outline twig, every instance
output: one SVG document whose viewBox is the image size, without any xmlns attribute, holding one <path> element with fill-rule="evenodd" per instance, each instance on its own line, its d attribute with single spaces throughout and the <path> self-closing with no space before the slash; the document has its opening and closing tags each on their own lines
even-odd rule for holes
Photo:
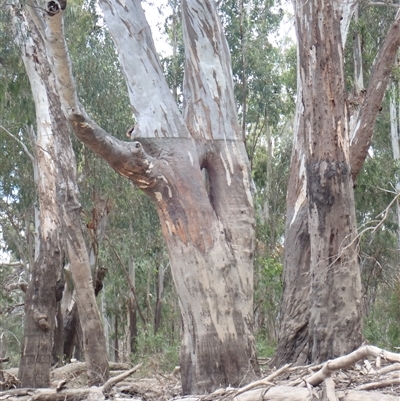
<svg viewBox="0 0 400 401">
<path fill-rule="evenodd" d="M 377 371 L 378 374 L 383 375 L 391 372 L 400 370 L 400 363 L 395 363 L 395 364 L 387 366 L 382 368 Z"/>
<path fill-rule="evenodd" d="M 34 162 L 34 158 L 32 154 L 31 154 L 26 146 L 23 142 L 1 125 L 0 124 L 0 129 L 4 130 L 6 133 L 18 143 L 20 144 L 24 151 L 28 156 L 32 162 Z"/>
<path fill-rule="evenodd" d="M 376 216 L 384 216 L 379 220 L 372 220 L 366 224 L 378 222 L 375 226 L 371 227 L 366 227 L 361 231 L 346 245 L 342 247 L 345 241 L 348 240 L 351 234 L 347 235 L 343 240 L 340 246 L 340 251 L 336 254 L 334 260 L 325 268 L 327 269 L 331 268 L 342 256 L 344 252 L 352 246 L 360 239 L 362 235 L 371 230 L 374 234 L 378 229 L 386 220 L 389 214 L 390 209 L 395 202 L 400 198 L 400 192 L 396 194 L 396 195 L 385 209 Z M 367 224 L 362 225 L 365 227 Z M 323 259 L 326 260 L 328 259 Z"/>
<path fill-rule="evenodd" d="M 400 378 L 395 378 L 397 379 L 390 379 L 379 382 L 377 382 L 367 383 L 356 387 L 355 390 L 372 390 L 391 386 L 395 386 L 400 385 Z"/>
</svg>

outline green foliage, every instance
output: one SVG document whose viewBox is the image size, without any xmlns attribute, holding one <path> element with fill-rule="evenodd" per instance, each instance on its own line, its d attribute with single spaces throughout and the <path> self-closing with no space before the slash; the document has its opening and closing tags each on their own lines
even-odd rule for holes
<svg viewBox="0 0 400 401">
<path fill-rule="evenodd" d="M 154 334 L 141 332 L 138 338 L 138 352 L 132 355 L 132 363 L 134 364 L 142 362 L 145 364 L 141 369 L 140 374 L 144 377 L 148 377 L 157 373 L 167 372 L 171 373 L 177 365 L 179 367 L 179 357 L 180 341 L 179 336 L 173 344 L 166 340 L 166 335 L 163 333 Z"/>
<path fill-rule="evenodd" d="M 399 282 L 383 287 L 376 296 L 376 299 L 369 314 L 368 315 L 365 320 L 365 327 L 364 331 L 366 339 L 371 343 L 383 348 L 397 352 L 400 345 L 400 311 L 399 307 L 400 301 L 400 293 Z M 389 286 L 390 291 L 387 290 Z"/>
<path fill-rule="evenodd" d="M 349 93 L 353 90 L 354 75 L 353 42 L 356 34 L 361 34 L 361 41 L 362 61 L 364 72 L 364 85 L 367 87 L 372 65 L 384 39 L 387 31 L 396 14 L 396 9 L 391 7 L 373 6 L 367 0 L 362 0 L 359 4 L 359 19 L 357 23 L 353 20 L 351 21 L 345 49 L 345 55 L 346 61 L 345 65 L 346 71 L 346 84 Z"/>
<path fill-rule="evenodd" d="M 267 120 L 267 125 L 274 126 L 278 125 L 282 113 L 284 100 L 282 94 L 284 90 L 283 83 L 281 79 L 282 68 L 282 54 L 280 49 L 272 44 L 271 36 L 278 28 L 283 16 L 283 10 L 277 6 L 273 7 L 273 2 L 259 1 L 246 1 L 240 2 L 228 0 L 220 3 L 220 12 L 231 54 L 233 75 L 235 86 L 235 95 L 238 103 L 239 117 L 247 127 L 246 131 L 250 132 L 250 124 L 255 124 L 260 120 Z"/>
<path fill-rule="evenodd" d="M 0 105 L 0 125 L 7 128 L 12 132 L 19 132 L 25 124 L 31 124 L 35 122 L 34 106 L 31 95 L 30 85 L 27 77 L 25 73 L 24 65 L 20 56 L 20 51 L 15 44 L 13 31 L 10 23 L 10 15 L 6 7 L 0 7 Z"/>
<path fill-rule="evenodd" d="M 95 1 L 74 0 L 68 4 L 65 26 L 68 44 L 79 95 L 82 102 L 88 112 L 101 127 L 114 136 L 120 139 L 126 140 L 125 134 L 134 121 L 132 112 L 127 94 L 126 86 L 112 39 L 104 26 L 104 22 Z"/>
<path fill-rule="evenodd" d="M 29 142 L 25 139 L 26 126 L 34 123 L 35 119 L 34 106 L 32 99 L 30 86 L 19 51 L 14 42 L 14 36 L 9 22 L 10 16 L 5 8 L 0 8 L 0 127 L 0 199 L 8 199 L 9 203 L 18 202 L 17 210 L 20 212 L 32 202 L 33 191 L 32 168 L 31 162 L 23 151 L 21 145 L 8 135 L 7 131 L 23 142 L 25 141 L 29 150 Z M 24 191 L 19 190 L 24 186 Z"/>
<path fill-rule="evenodd" d="M 273 357 L 274 354 L 276 349 L 276 343 L 271 341 L 269 338 L 265 338 L 265 337 L 261 335 L 257 335 L 256 338 L 256 350 L 258 358 L 269 358 Z"/>
<path fill-rule="evenodd" d="M 0 357 L 5 356 L 10 358 L 9 362 L 3 363 L 2 368 L 12 367 L 17 365 L 19 360 L 21 347 L 22 329 L 21 322 L 23 318 L 23 297 L 19 289 L 15 288 L 17 283 L 23 282 L 24 272 L 21 266 L 17 268 L 10 266 L 0 265 L 0 281 L 2 284 L 0 287 Z"/>
<path fill-rule="evenodd" d="M 161 57 L 161 63 L 163 67 L 165 77 L 170 88 L 176 99 L 178 106 L 181 107 L 182 101 L 180 94 L 182 94 L 183 88 L 183 77 L 185 57 L 184 52 L 182 26 L 182 18 L 180 10 L 180 2 L 176 0 L 169 0 L 168 4 L 172 11 L 171 15 L 165 17 L 164 30 L 167 41 L 171 46 L 173 55 L 165 57 Z"/>
</svg>

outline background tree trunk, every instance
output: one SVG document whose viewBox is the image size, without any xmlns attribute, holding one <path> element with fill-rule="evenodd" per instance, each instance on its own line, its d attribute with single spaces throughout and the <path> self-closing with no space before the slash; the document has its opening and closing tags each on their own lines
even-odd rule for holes
<svg viewBox="0 0 400 401">
<path fill-rule="evenodd" d="M 52 361 L 53 365 L 64 360 L 64 332 L 63 317 L 61 309 L 60 301 L 57 301 L 56 322 L 55 327 L 53 349 L 53 356 Z"/>
<path fill-rule="evenodd" d="M 74 357 L 74 350 L 76 346 L 80 347 L 80 342 L 81 338 L 79 336 L 80 328 L 79 315 L 77 311 L 77 306 L 75 301 L 72 301 L 69 306 L 64 315 L 64 356 L 67 361 L 69 361 Z"/>
<path fill-rule="evenodd" d="M 137 349 L 137 338 L 138 334 L 137 323 L 137 308 L 135 296 L 132 290 L 129 294 L 128 305 L 129 322 L 130 344 L 130 353 L 136 353 Z M 136 282 L 136 269 L 135 262 L 131 256 L 129 259 L 129 276 L 130 282 L 133 288 L 135 288 Z M 133 235 L 132 231 L 132 224 L 130 225 L 131 231 L 131 235 Z"/>
<path fill-rule="evenodd" d="M 161 323 L 162 301 L 163 294 L 164 290 L 164 267 L 161 262 L 157 261 L 156 276 L 156 302 L 154 316 L 154 334 L 156 334 L 160 327 Z"/>
</svg>

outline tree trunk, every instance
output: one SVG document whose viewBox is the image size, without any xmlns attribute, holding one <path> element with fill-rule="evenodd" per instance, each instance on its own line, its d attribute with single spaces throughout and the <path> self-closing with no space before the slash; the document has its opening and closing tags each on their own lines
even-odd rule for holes
<svg viewBox="0 0 400 401">
<path fill-rule="evenodd" d="M 130 100 L 137 117 L 137 123 L 132 133 L 133 142 L 122 142 L 106 133 L 87 116 L 78 101 L 62 30 L 62 13 L 52 2 L 48 3 L 46 19 L 49 52 L 53 60 L 58 81 L 57 85 L 63 104 L 64 111 L 77 136 L 94 151 L 106 159 L 115 170 L 131 180 L 149 196 L 156 206 L 170 258 L 172 272 L 179 298 L 183 323 L 181 355 L 183 393 L 203 393 L 225 385 L 236 385 L 252 380 L 258 371 L 252 327 L 252 313 L 254 226 L 253 205 L 249 187 L 249 165 L 236 114 L 229 52 L 213 1 L 182 1 L 186 55 L 184 121 L 164 78 L 145 17 L 139 0 L 129 0 L 125 3 L 113 0 L 102 0 L 100 4 L 106 21 L 117 48 L 127 83 Z M 208 192 L 201 169 L 206 169 L 210 180 L 210 188 Z"/>
<path fill-rule="evenodd" d="M 280 311 L 281 319 L 277 350 L 273 364 L 280 365 L 287 363 L 293 363 L 297 365 L 304 365 L 308 363 L 309 357 L 309 343 L 310 293 L 310 241 L 308 223 L 308 204 L 306 192 L 307 182 L 303 150 L 302 137 L 295 139 L 292 155 L 288 186 L 285 241 L 285 249 L 283 275 L 283 289 L 282 302 Z"/>
<path fill-rule="evenodd" d="M 157 282 L 156 287 L 156 302 L 154 316 L 154 334 L 156 335 L 160 327 L 161 323 L 162 301 L 163 294 L 164 290 L 164 267 L 161 262 L 160 264 L 157 261 L 158 265 L 156 269 L 156 278 Z"/>
<path fill-rule="evenodd" d="M 58 210 L 55 195 L 57 191 L 57 168 L 55 162 L 55 154 L 49 146 L 52 136 L 52 125 L 55 116 L 51 113 L 45 86 L 43 84 L 47 71 L 42 63 L 43 55 L 37 53 L 38 40 L 35 36 L 35 28 L 22 17 L 18 18 L 14 14 L 16 26 L 18 26 L 17 39 L 34 96 L 37 120 L 37 133 L 34 145 L 35 153 L 34 168 L 39 204 L 39 218 L 35 220 L 38 237 L 36 245 L 34 263 L 31 267 L 31 279 L 25 299 L 25 318 L 24 337 L 19 372 L 19 379 L 22 387 L 48 387 L 50 383 L 50 369 L 52 362 L 53 339 L 56 316 L 56 279 L 62 267 Z"/>
<path fill-rule="evenodd" d="M 399 13 L 389 31 L 375 63 L 366 96 L 354 125 L 350 150 L 347 125 L 346 104 L 343 74 L 343 51 L 337 43 L 344 45 L 353 3 L 341 4 L 333 1 L 326 3 L 311 1 L 306 7 L 294 0 L 298 41 L 298 97 L 293 150 L 287 204 L 287 216 L 285 240 L 284 291 L 281 312 L 282 319 L 277 352 L 274 362 L 278 365 L 290 362 L 301 364 L 335 356 L 346 351 L 342 344 L 347 344 L 349 351 L 361 341 L 360 285 L 354 238 L 355 233 L 354 206 L 352 182 L 348 176 L 348 170 L 356 177 L 366 156 L 377 113 L 400 40 L 399 29 Z M 360 81 L 360 71 L 356 77 Z"/>
<path fill-rule="evenodd" d="M 100 268 L 98 264 L 98 259 L 99 247 L 105 236 L 106 228 L 108 224 L 108 217 L 111 209 L 111 205 L 108 199 L 103 199 L 96 194 L 95 193 L 93 201 L 94 203 L 90 220 L 86 225 L 90 238 L 88 254 L 89 254 L 89 262 L 92 274 L 95 280 L 95 295 L 97 296 L 103 285 L 102 283 L 106 273 L 106 268 Z"/>
<path fill-rule="evenodd" d="M 65 185 L 60 186 L 59 197 L 60 201 L 60 217 L 62 224 L 65 245 L 67 250 L 70 267 L 74 284 L 75 296 L 83 338 L 82 337 L 83 350 L 87 366 L 88 384 L 93 385 L 104 383 L 109 378 L 109 371 L 104 334 L 100 313 L 97 306 L 93 281 L 88 254 L 84 240 L 80 216 L 81 208 L 78 198 L 79 191 L 76 184 L 75 159 L 67 128 L 65 126 L 64 135 L 59 137 L 59 149 L 62 149 L 62 157 L 59 157 L 60 168 Z"/>
<path fill-rule="evenodd" d="M 54 327 L 56 316 L 55 285 L 55 280 L 49 279 L 55 276 L 57 270 L 61 265 L 61 261 L 57 238 L 55 239 L 48 235 L 46 245 L 41 246 L 34 264 L 31 279 L 25 299 L 25 317 L 24 338 L 19 371 L 19 379 L 22 387 L 48 387 L 50 384 L 50 368 L 52 364 L 52 358 Z M 53 230 L 56 235 L 57 230 Z M 44 243 L 43 236 L 41 242 Z"/>
<path fill-rule="evenodd" d="M 130 292 L 128 302 L 129 325 L 130 341 L 130 353 L 136 353 L 137 349 L 137 337 L 138 333 L 137 328 L 137 312 L 136 301 L 135 296 L 131 290 Z M 136 284 L 135 264 L 132 257 L 129 257 L 129 276 L 131 285 L 134 289 Z M 130 226 L 132 230 L 132 223 Z"/>
<path fill-rule="evenodd" d="M 83 327 L 85 357 L 88 368 L 88 376 L 90 384 L 100 383 L 108 378 L 108 362 L 104 352 L 105 346 L 103 333 L 100 318 L 95 299 L 87 252 L 82 233 L 80 215 L 80 205 L 77 199 L 78 193 L 75 170 L 75 159 L 65 119 L 62 114 L 60 100 L 55 91 L 55 82 L 49 66 L 42 37 L 43 27 L 40 23 L 35 25 L 29 21 L 30 26 L 29 33 L 33 39 L 31 62 L 36 75 L 30 80 L 36 105 L 36 111 L 38 122 L 38 136 L 43 135 L 43 141 L 38 148 L 37 152 L 43 152 L 37 159 L 45 164 L 41 167 L 46 174 L 39 182 L 39 193 L 41 190 L 40 185 L 46 185 L 45 200 L 51 207 L 51 214 L 47 216 L 41 216 L 41 227 L 46 230 L 45 242 L 39 245 L 51 250 L 50 261 L 42 260 L 41 265 L 51 269 L 37 285 L 39 286 L 50 283 L 52 287 L 54 303 L 47 298 L 46 303 L 54 309 L 53 315 L 48 316 L 48 324 L 53 330 L 55 318 L 55 281 L 61 266 L 60 241 L 52 244 L 51 235 L 61 228 L 63 233 L 63 246 L 67 252 L 76 292 L 76 299 Z M 28 7 L 32 21 L 38 22 L 40 17 L 35 7 Z M 44 313 L 36 306 L 36 317 Z M 24 370 L 27 363 L 23 358 L 21 364 Z"/>
<path fill-rule="evenodd" d="M 75 348 L 79 343 L 80 338 L 79 337 L 80 325 L 76 302 L 73 300 L 66 311 L 64 318 L 64 355 L 67 361 L 70 361 L 74 356 L 74 352 Z"/>
<path fill-rule="evenodd" d="M 353 39 L 353 52 L 354 74 L 354 80 L 353 93 L 350 94 L 347 100 L 349 115 L 349 129 L 351 134 L 354 134 L 356 126 L 354 125 L 358 122 L 364 89 L 364 74 L 363 70 L 362 47 L 362 36 L 360 32 L 357 32 Z M 356 4 L 354 11 L 354 20 L 357 25 L 359 18 L 359 4 Z"/>
<path fill-rule="evenodd" d="M 325 5 L 318 2 L 312 2 L 302 13 L 302 17 L 297 19 L 297 27 L 301 41 L 299 48 L 300 64 L 304 72 L 308 71 L 309 76 L 304 76 L 302 101 L 304 105 L 303 118 L 300 119 L 299 134 L 305 137 L 307 188 L 309 207 L 309 233 L 311 241 L 310 268 L 311 286 L 310 290 L 309 353 L 312 361 L 319 362 L 351 352 L 361 344 L 362 337 L 361 328 L 361 279 L 357 256 L 357 244 L 355 240 L 357 232 L 354 203 L 353 184 L 349 162 L 349 149 L 348 126 L 346 111 L 345 87 L 342 46 L 336 45 L 340 30 L 341 10 L 335 8 L 334 2 Z M 320 23 L 324 28 L 323 32 L 308 27 L 317 27 Z"/>
<path fill-rule="evenodd" d="M 115 362 L 119 362 L 119 340 L 118 338 L 119 336 L 118 319 L 118 315 L 115 311 L 114 318 L 114 360 Z"/>
<path fill-rule="evenodd" d="M 110 343 L 109 324 L 108 319 L 106 311 L 105 300 L 105 293 L 104 290 L 101 294 L 101 311 L 104 329 L 104 333 L 106 345 L 106 349 L 105 351 L 107 355 L 109 355 L 110 347 Z"/>
<path fill-rule="evenodd" d="M 137 334 L 138 336 L 137 325 L 136 304 L 135 300 L 133 296 L 134 295 L 130 295 L 128 302 L 128 313 L 129 329 L 129 333 L 130 353 L 135 354 L 137 351 Z"/>
<path fill-rule="evenodd" d="M 59 272 L 59 277 L 56 283 L 56 297 L 57 307 L 55 327 L 54 337 L 53 352 L 53 365 L 60 362 L 64 359 L 64 332 L 63 317 L 61 303 L 65 286 L 65 280 L 63 268 Z"/>
</svg>

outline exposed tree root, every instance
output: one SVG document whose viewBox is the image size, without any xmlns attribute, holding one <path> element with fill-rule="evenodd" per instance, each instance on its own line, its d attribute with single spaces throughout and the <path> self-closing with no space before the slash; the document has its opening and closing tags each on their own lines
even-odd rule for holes
<svg viewBox="0 0 400 401">
<path fill-rule="evenodd" d="M 126 400 L 145 401 L 308 401 L 320 400 L 333 401 L 400 401 L 400 354 L 389 352 L 373 346 L 363 346 L 354 352 L 319 365 L 313 365 L 298 367 L 285 366 L 279 369 L 270 371 L 268 375 L 241 388 L 232 388 L 220 389 L 210 394 L 201 396 L 177 396 L 181 390 L 177 374 L 165 375 L 157 375 L 151 379 L 133 379 L 128 377 L 140 368 L 140 364 L 109 379 L 102 387 L 71 388 L 76 376 L 84 375 L 83 364 L 77 363 L 56 369 L 52 375 L 55 380 L 51 389 L 16 389 L 0 392 L 0 400 L 15 401 L 76 401 L 81 400 L 100 401 L 107 400 L 122 401 Z M 118 370 L 127 369 L 126 365 L 115 365 Z"/>
</svg>

